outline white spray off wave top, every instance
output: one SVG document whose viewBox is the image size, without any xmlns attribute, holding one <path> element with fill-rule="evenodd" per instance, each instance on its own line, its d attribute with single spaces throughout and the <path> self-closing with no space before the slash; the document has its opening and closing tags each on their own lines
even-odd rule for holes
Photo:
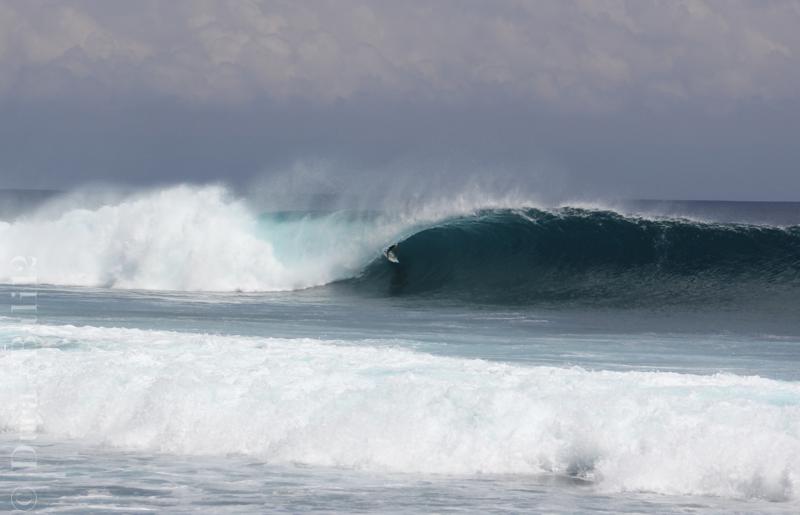
<svg viewBox="0 0 800 515">
<path fill-rule="evenodd" d="M 240 290 L 281 291 L 320 285 L 355 273 L 378 243 L 379 235 L 367 231 L 357 234 L 336 249 L 305 248 L 296 244 L 271 240 L 270 227 L 259 226 L 259 219 L 243 201 L 231 198 L 224 188 L 216 186 L 179 186 L 128 197 L 114 204 L 93 209 L 77 208 L 65 210 L 55 215 L 40 214 L 8 223 L 0 221 L 0 281 L 8 282 L 14 279 L 15 272 L 12 260 L 18 255 L 37 259 L 37 281 L 50 284 L 149 289 L 222 291 Z M 339 224 L 337 219 L 325 218 L 313 222 L 319 225 Z M 278 245 L 283 246 L 280 258 L 275 252 Z M 332 233 L 317 227 L 315 232 Z"/>
</svg>

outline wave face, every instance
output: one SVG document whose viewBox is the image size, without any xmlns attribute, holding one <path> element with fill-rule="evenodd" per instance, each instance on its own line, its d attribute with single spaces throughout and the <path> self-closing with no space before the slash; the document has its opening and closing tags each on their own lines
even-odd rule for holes
<svg viewBox="0 0 800 515">
<path fill-rule="evenodd" d="M 375 260 L 355 282 L 358 287 L 399 294 L 432 294 L 480 300 L 519 302 L 557 301 L 618 302 L 676 301 L 734 298 L 741 294 L 770 296 L 780 292 L 794 294 L 800 291 L 800 227 L 777 227 L 736 224 L 716 224 L 673 219 L 664 220 L 627 217 L 613 212 L 564 208 L 556 210 L 487 210 L 468 217 L 456 218 L 422 230 L 400 242 L 395 252 L 400 264 L 394 265 L 385 260 Z"/>
<path fill-rule="evenodd" d="M 118 328 L 32 325 L 0 321 L 0 341 L 6 348 L 0 380 L 0 431 L 24 431 L 35 415 L 38 433 L 57 438 L 73 438 L 130 450 L 196 455 L 244 454 L 273 463 L 295 463 L 379 471 L 462 474 L 547 474 L 573 476 L 592 481 L 602 490 L 712 495 L 797 500 L 800 477 L 800 384 L 724 374 L 708 376 L 658 372 L 615 372 L 541 366 L 528 367 L 459 358 L 439 357 L 365 341 L 356 346 L 337 341 L 229 336 Z"/>
</svg>

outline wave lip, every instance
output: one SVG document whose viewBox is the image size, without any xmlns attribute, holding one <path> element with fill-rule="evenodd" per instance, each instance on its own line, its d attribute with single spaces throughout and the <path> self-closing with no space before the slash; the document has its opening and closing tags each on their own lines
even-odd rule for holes
<svg viewBox="0 0 800 515">
<path fill-rule="evenodd" d="M 564 208 L 551 211 L 533 209 L 509 210 L 486 210 L 473 216 L 451 219 L 420 231 L 400 242 L 394 252 L 401 263 L 392 266 L 384 260 L 374 260 L 354 283 L 359 287 L 398 294 L 430 294 L 493 301 L 530 302 L 574 300 L 595 303 L 620 302 L 639 303 L 734 298 L 787 292 L 795 296 L 800 289 L 800 226 L 784 227 L 705 223 L 676 219 L 653 219 L 625 216 L 613 212 Z"/>
<path fill-rule="evenodd" d="M 707 376 L 653 372 L 615 372 L 541 366 L 528 367 L 428 355 L 407 350 L 334 341 L 241 337 L 144 330 L 3 323 L 0 328 L 3 344 L 24 337 L 26 346 L 0 353 L 5 372 L 0 378 L 0 429 L 19 432 L 28 422 L 27 394 L 35 393 L 39 432 L 58 438 L 79 438 L 124 449 L 198 455 L 246 454 L 274 463 L 298 463 L 379 471 L 460 474 L 548 474 L 583 478 L 603 492 L 642 491 L 680 495 L 711 495 L 796 502 L 800 471 L 800 387 L 798 383 L 723 374 Z"/>
</svg>

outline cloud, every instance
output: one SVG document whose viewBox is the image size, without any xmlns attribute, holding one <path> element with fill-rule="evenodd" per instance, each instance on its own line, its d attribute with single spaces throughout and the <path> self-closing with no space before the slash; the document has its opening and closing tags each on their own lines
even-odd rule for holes
<svg viewBox="0 0 800 515">
<path fill-rule="evenodd" d="M 79 183 L 104 182 L 149 185 L 158 183 L 224 181 L 246 189 L 256 175 L 298 170 L 292 163 L 321 162 L 336 181 L 384 189 L 395 176 L 424 190 L 435 182 L 448 191 L 475 176 L 513 187 L 565 196 L 794 199 L 800 188 L 798 132 L 800 124 L 800 3 L 783 1 L 497 0 L 380 1 L 122 0 L 0 1 L 0 187 L 70 188 Z"/>
<path fill-rule="evenodd" d="M 0 98 L 35 100 L 101 94 L 124 98 L 131 95 L 178 99 L 190 103 L 240 105 L 265 97 L 278 102 L 301 101 L 324 104 L 364 97 L 399 100 L 406 99 L 455 103 L 491 102 L 502 97 L 525 105 L 568 111 L 615 111 L 633 103 L 657 109 L 685 103 L 721 108 L 743 101 L 779 102 L 800 96 L 800 8 L 796 2 L 744 1 L 522 1 L 484 2 L 468 0 L 427 2 L 323 1 L 162 1 L 116 2 L 80 0 L 69 2 L 5 2 L 0 5 Z"/>
</svg>

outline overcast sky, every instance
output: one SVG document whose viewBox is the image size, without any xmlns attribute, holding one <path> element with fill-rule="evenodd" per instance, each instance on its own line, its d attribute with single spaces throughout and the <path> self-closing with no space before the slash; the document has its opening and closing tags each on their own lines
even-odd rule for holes
<svg viewBox="0 0 800 515">
<path fill-rule="evenodd" d="M 316 166 L 332 176 L 362 180 L 406 176 L 422 183 L 433 174 L 455 183 L 466 177 L 500 177 L 502 182 L 564 196 L 800 200 L 800 1 L 467 1 L 145 1 L 70 1 L 0 0 L 0 188 L 68 188 L 89 182 L 134 184 L 223 181 L 242 187 L 258 177 Z"/>
</svg>

